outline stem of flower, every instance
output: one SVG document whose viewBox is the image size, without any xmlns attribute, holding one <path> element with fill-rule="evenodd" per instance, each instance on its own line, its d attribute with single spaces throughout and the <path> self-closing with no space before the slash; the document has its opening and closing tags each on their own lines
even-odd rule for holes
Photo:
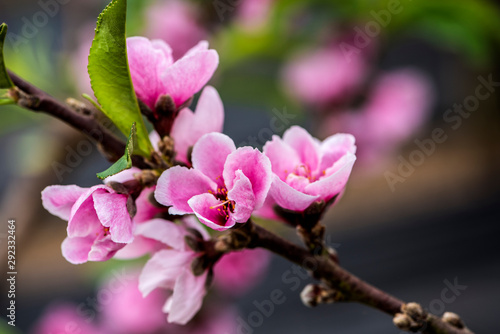
<svg viewBox="0 0 500 334">
<path fill-rule="evenodd" d="M 253 248 L 259 247 L 267 249 L 303 267 L 309 271 L 314 278 L 320 280 L 333 289 L 340 291 L 346 297 L 346 301 L 353 301 L 362 303 L 375 308 L 392 316 L 404 314 L 410 317 L 414 316 L 406 311 L 404 302 L 360 279 L 337 264 L 327 256 L 317 255 L 312 254 L 307 250 L 288 241 L 260 226 L 249 221 L 247 224 L 252 224 L 251 233 L 251 241 L 248 247 Z M 436 316 L 423 311 L 423 320 L 417 330 L 423 333 L 430 334 L 473 334 L 468 328 L 459 328 L 455 327 Z M 411 331 L 415 331 L 414 327 Z"/>
<path fill-rule="evenodd" d="M 103 152 L 105 156 L 109 161 L 113 162 L 117 160 L 124 154 L 125 148 L 125 143 L 115 136 L 92 117 L 80 114 L 60 102 L 45 92 L 22 79 L 9 70 L 9 75 L 16 87 L 20 90 L 17 102 L 21 107 L 37 112 L 43 112 L 53 116 L 63 121 L 83 133 L 97 142 L 98 146 Z M 133 165 L 142 168 L 148 168 L 142 157 L 133 156 Z"/>
</svg>

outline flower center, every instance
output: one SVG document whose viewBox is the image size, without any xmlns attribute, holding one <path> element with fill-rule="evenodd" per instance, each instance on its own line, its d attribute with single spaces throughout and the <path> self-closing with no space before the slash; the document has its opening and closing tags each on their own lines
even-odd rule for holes
<svg viewBox="0 0 500 334">
<path fill-rule="evenodd" d="M 209 193 L 219 200 L 223 202 L 219 204 L 214 206 L 211 206 L 210 209 L 216 209 L 219 213 L 219 214 L 223 216 L 227 219 L 229 218 L 229 214 L 230 212 L 234 212 L 235 206 L 235 205 L 234 201 L 229 200 L 227 194 L 227 190 L 225 187 L 217 188 L 217 192 L 213 192 L 212 190 L 208 190 Z"/>
<path fill-rule="evenodd" d="M 310 183 L 314 182 L 321 178 L 321 177 L 326 175 L 326 170 L 321 171 L 321 173 L 312 172 L 310 167 L 306 164 L 298 164 L 290 174 L 293 174 L 297 176 L 306 178 Z M 285 169 L 285 174 L 289 174 L 287 169 L 286 171 Z"/>
</svg>

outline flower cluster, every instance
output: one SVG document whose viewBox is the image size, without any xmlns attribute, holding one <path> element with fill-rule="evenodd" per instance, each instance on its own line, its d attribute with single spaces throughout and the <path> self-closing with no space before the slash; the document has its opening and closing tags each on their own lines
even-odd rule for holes
<svg viewBox="0 0 500 334">
<path fill-rule="evenodd" d="M 167 95 L 175 106 L 175 119 L 167 135 L 151 134 L 151 139 L 159 157 L 170 163 L 150 170 L 141 170 L 135 167 L 108 178 L 105 184 L 86 189 L 73 185 L 47 187 L 42 194 L 43 205 L 51 213 L 68 221 L 68 236 L 62 245 L 62 254 L 71 263 L 78 264 L 90 261 L 105 261 L 113 257 L 124 259 L 136 258 L 148 254 L 150 258 L 144 266 L 138 280 L 139 289 L 145 297 L 160 288 L 167 291 L 163 308 L 171 323 L 185 324 L 193 318 L 200 308 L 212 275 L 216 274 L 215 285 L 245 291 L 257 280 L 257 275 L 265 269 L 267 258 L 258 251 L 245 250 L 240 252 L 211 257 L 207 247 L 212 239 L 202 225 L 218 231 L 238 228 L 250 220 L 254 214 L 266 217 L 283 218 L 276 213 L 282 211 L 302 213 L 317 203 L 321 203 L 323 209 L 342 193 L 356 159 L 354 137 L 347 134 L 337 134 L 321 142 L 313 137 L 301 127 L 295 126 L 286 131 L 282 138 L 275 136 L 264 147 L 263 152 L 251 147 L 236 147 L 232 139 L 221 133 L 224 115 L 223 105 L 217 91 L 207 84 L 218 65 L 218 52 L 208 49 L 208 42 L 201 42 L 176 61 L 173 57 L 171 48 L 165 42 L 138 37 L 127 39 L 130 72 L 138 99 L 156 114 L 159 99 Z M 195 112 L 186 107 L 193 95 L 202 90 Z M 165 142 L 174 144 L 165 150 Z"/>
</svg>

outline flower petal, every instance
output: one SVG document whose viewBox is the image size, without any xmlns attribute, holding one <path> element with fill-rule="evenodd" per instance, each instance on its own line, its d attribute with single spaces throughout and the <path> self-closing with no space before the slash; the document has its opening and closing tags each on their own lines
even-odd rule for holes
<svg viewBox="0 0 500 334">
<path fill-rule="evenodd" d="M 115 242 L 122 243 L 130 243 L 133 239 L 133 223 L 127 208 L 127 196 L 122 194 L 114 193 L 105 193 L 96 191 L 93 195 L 94 203 L 94 207 L 98 217 L 102 225 L 110 228 L 111 239 Z"/>
<path fill-rule="evenodd" d="M 205 193 L 192 197 L 188 202 L 193 211 L 200 221 L 202 223 L 211 228 L 215 230 L 222 231 L 226 230 L 235 225 L 235 221 L 231 219 L 231 215 L 223 210 L 222 206 L 222 202 L 216 198 L 211 194 Z"/>
<path fill-rule="evenodd" d="M 305 189 L 306 193 L 320 196 L 323 200 L 327 201 L 341 192 L 346 185 L 356 159 L 355 154 L 347 153 L 334 164 L 334 166 L 327 170 L 327 175 L 319 180 L 308 185 Z"/>
<path fill-rule="evenodd" d="M 171 298 L 168 302 L 166 309 L 169 313 L 167 318 L 168 322 L 184 325 L 191 320 L 201 307 L 206 293 L 205 286 L 207 276 L 207 272 L 199 276 L 194 276 L 189 267 L 185 267 L 176 281 Z"/>
<path fill-rule="evenodd" d="M 215 191 L 217 186 L 214 182 L 198 170 L 177 166 L 175 166 L 163 172 L 158 180 L 155 192 L 155 197 L 158 202 L 166 206 L 172 206 L 169 210 L 169 214 L 181 214 L 194 213 L 188 204 L 188 200 L 193 196 L 210 191 Z"/>
<path fill-rule="evenodd" d="M 232 189 L 228 193 L 228 199 L 229 199 L 235 202 L 235 206 L 234 213 L 232 213 L 232 217 L 236 222 L 241 223 L 245 223 L 251 216 L 255 208 L 256 201 L 255 196 L 252 189 L 252 184 L 249 179 L 245 176 L 241 170 L 237 170 L 235 174 L 235 181 Z"/>
<path fill-rule="evenodd" d="M 115 255 L 117 251 L 123 248 L 127 244 L 123 243 L 117 243 L 112 240 L 112 236 L 109 235 L 105 237 L 96 239 L 88 255 L 89 261 L 106 261 L 110 259 Z"/>
<path fill-rule="evenodd" d="M 171 66 L 173 61 L 170 47 L 164 42 L 157 40 L 151 41 L 143 37 L 131 37 L 127 39 L 127 48 L 129 68 L 135 91 L 139 99 L 149 106 L 153 111 L 157 99 L 163 92 L 160 74 L 164 72 L 167 68 Z"/>
<path fill-rule="evenodd" d="M 114 255 L 114 258 L 124 260 L 135 259 L 143 256 L 149 253 L 152 253 L 158 250 L 162 247 L 165 247 L 161 243 L 154 240 L 148 239 L 150 238 L 145 238 L 139 235 L 135 235 L 132 242 L 127 244 Z"/>
<path fill-rule="evenodd" d="M 319 158 L 318 154 L 320 148 L 319 141 L 311 136 L 306 130 L 301 127 L 297 126 L 293 126 L 284 133 L 283 137 L 283 141 L 287 144 L 291 146 L 297 153 L 302 163 L 307 165 L 312 171 L 316 170 L 319 162 Z"/>
<path fill-rule="evenodd" d="M 224 164 L 228 155 L 229 155 L 236 150 L 235 144 L 231 138 L 221 133 L 214 133 L 216 132 L 203 135 L 193 147 L 192 158 L 193 168 L 199 171 L 217 183 L 219 187 L 224 187 L 224 179 L 222 178 L 224 169 Z"/>
<path fill-rule="evenodd" d="M 41 194 L 42 198 L 42 203 L 45 209 L 54 215 L 60 218 L 65 220 L 69 220 L 71 209 L 80 196 L 84 194 L 88 190 L 74 185 L 63 186 L 57 185 L 53 186 L 49 186 L 44 189 Z"/>
<path fill-rule="evenodd" d="M 289 185 L 281 180 L 277 175 L 274 175 L 272 185 L 269 194 L 274 200 L 278 206 L 282 207 L 282 208 L 294 211 L 303 211 L 308 207 L 314 202 L 319 199 L 319 196 L 309 195 L 301 192 L 293 188 Z"/>
<path fill-rule="evenodd" d="M 184 237 L 187 233 L 185 229 L 181 226 L 169 221 L 162 219 L 153 219 L 138 225 L 135 230 L 135 234 L 151 239 L 158 241 L 168 246 L 178 250 L 183 250 L 185 242 L 184 241 Z"/>
<path fill-rule="evenodd" d="M 61 246 L 62 252 L 63 257 L 69 262 L 73 264 L 80 264 L 84 263 L 88 261 L 89 253 L 91 249 L 95 238 L 91 237 L 77 237 L 73 238 L 67 237 L 63 242 Z"/>
<path fill-rule="evenodd" d="M 329 137 L 322 142 L 321 147 L 321 160 L 317 171 L 321 173 L 332 166 L 338 160 L 347 153 L 355 154 L 356 150 L 355 139 L 353 135 L 340 133 Z"/>
<path fill-rule="evenodd" d="M 109 187 L 104 185 L 98 185 L 90 188 L 83 194 L 78 199 L 74 205 L 73 205 L 68 223 L 67 230 L 68 236 L 72 238 L 77 237 L 85 237 L 91 234 L 100 233 L 102 226 L 95 211 L 93 197 L 94 192 L 108 192 L 113 190 Z"/>
<path fill-rule="evenodd" d="M 170 250 L 168 249 L 159 251 L 153 255 L 149 261 L 144 266 L 139 278 L 139 289 L 144 297 L 157 288 L 173 289 L 176 280 L 182 272 L 183 267 L 188 266 L 194 257 L 194 252 L 182 252 L 175 250 Z"/>
<path fill-rule="evenodd" d="M 216 50 L 207 50 L 195 52 L 180 59 L 164 71 L 161 76 L 162 84 L 161 92 L 157 96 L 164 94 L 170 95 L 177 106 L 181 106 L 185 102 L 201 89 L 210 79 L 218 66 L 219 58 Z"/>
<path fill-rule="evenodd" d="M 272 166 L 273 173 L 277 174 L 282 180 L 286 180 L 287 175 L 295 170 L 296 167 L 302 163 L 298 154 L 292 147 L 285 143 L 282 139 L 275 135 L 273 135 L 272 140 L 267 142 L 264 146 L 263 149 L 264 154 L 270 159 Z"/>
<path fill-rule="evenodd" d="M 259 151 L 250 147 L 243 147 L 238 149 L 227 157 L 224 167 L 223 177 L 226 186 L 229 191 L 235 186 L 236 178 L 236 172 L 239 170 L 249 179 L 252 185 L 252 190 L 255 197 L 255 209 L 259 209 L 263 204 L 266 198 L 272 182 L 272 174 L 271 163 L 268 157 L 267 157 Z"/>
<path fill-rule="evenodd" d="M 223 105 L 219 95 L 214 87 L 206 86 L 202 92 L 198 101 L 195 114 L 188 108 L 182 109 L 175 120 L 172 128 L 171 135 L 174 141 L 177 154 L 176 159 L 184 162 L 188 162 L 187 155 L 188 150 L 205 134 L 212 132 L 221 132 L 223 127 L 224 115 Z"/>
</svg>

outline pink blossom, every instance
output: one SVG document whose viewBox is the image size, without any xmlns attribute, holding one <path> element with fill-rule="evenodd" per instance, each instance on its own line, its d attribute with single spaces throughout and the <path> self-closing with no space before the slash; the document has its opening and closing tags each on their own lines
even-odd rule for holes
<svg viewBox="0 0 500 334">
<path fill-rule="evenodd" d="M 285 132 L 282 139 L 275 135 L 264 147 L 264 154 L 271 160 L 273 173 L 273 181 L 265 207 L 259 214 L 272 217 L 272 206 L 277 205 L 282 208 L 294 211 L 303 211 L 316 201 L 322 201 L 327 202 L 342 192 L 347 182 L 356 158 L 355 153 L 354 136 L 347 134 L 337 134 L 330 137 L 321 142 L 313 137 L 301 127 L 293 126 Z"/>
<path fill-rule="evenodd" d="M 159 219 L 155 219 L 140 225 L 142 229 L 141 234 L 145 237 L 164 243 L 164 248 L 155 253 L 145 265 L 139 279 L 139 289 L 145 297 L 158 287 L 172 291 L 163 307 L 163 312 L 168 313 L 168 321 L 172 323 L 185 324 L 200 310 L 205 292 L 207 274 L 206 270 L 201 276 L 195 276 L 191 269 L 191 264 L 197 254 L 186 245 L 184 238 L 188 233 L 185 226 L 195 228 L 207 238 L 208 236 L 198 223 L 185 217 L 183 226 Z"/>
<path fill-rule="evenodd" d="M 197 8 L 188 2 L 176 0 L 167 0 L 163 1 L 158 1 L 147 9 L 146 16 L 147 27 L 145 34 L 150 38 L 163 40 L 171 46 L 174 59 L 178 59 L 191 48 L 196 45 L 199 41 L 207 38 L 207 32 L 199 22 Z"/>
<path fill-rule="evenodd" d="M 155 196 L 158 202 L 166 206 L 172 206 L 169 210 L 170 214 L 187 214 L 194 213 L 204 224 L 213 229 L 222 231 L 232 227 L 237 223 L 245 223 L 254 211 L 262 206 L 269 190 L 272 178 L 270 160 L 257 150 L 249 147 L 236 148 L 234 142 L 226 135 L 219 133 L 212 133 L 202 136 L 193 148 L 192 157 L 193 168 L 189 169 L 185 167 L 175 166 L 163 172 L 158 181 Z"/>
<path fill-rule="evenodd" d="M 220 290 L 231 295 L 239 295 L 244 294 L 257 285 L 262 279 L 268 267 L 270 260 L 270 252 L 260 249 L 246 249 L 241 251 L 233 252 L 224 255 L 216 264 L 214 268 L 214 285 Z"/>
<path fill-rule="evenodd" d="M 242 0 L 238 8 L 237 16 L 235 20 L 249 30 L 255 30 L 260 28 L 264 26 L 269 19 L 272 4 L 273 0 Z"/>
<path fill-rule="evenodd" d="M 68 237 L 62 242 L 62 254 L 71 263 L 78 264 L 90 261 L 104 261 L 109 259 L 120 249 L 133 240 L 133 223 L 127 208 L 128 196 L 117 193 L 110 187 L 105 185 L 97 185 L 90 188 L 81 188 L 75 185 L 63 186 L 56 185 L 45 188 L 42 193 L 42 200 L 44 208 L 54 215 L 68 221 L 67 233 Z"/>
<path fill-rule="evenodd" d="M 156 251 L 164 246 L 155 240 L 143 237 L 140 233 L 141 229 L 139 225 L 154 218 L 160 214 L 166 212 L 166 209 L 156 207 L 151 203 L 150 198 L 154 193 L 156 186 L 144 188 L 136 199 L 135 201 L 136 213 L 133 218 L 134 226 L 134 240 L 130 243 L 127 244 L 116 253 L 114 258 L 121 259 L 134 259 Z M 117 174 L 109 177 L 106 180 L 107 183 L 112 182 L 116 182 L 123 183 L 135 179 L 134 175 L 138 174 L 142 171 L 137 167 L 133 167 Z M 154 147 L 158 141 L 152 140 L 157 137 L 159 138 L 155 131 L 150 136 Z"/>
<path fill-rule="evenodd" d="M 178 108 L 196 93 L 209 81 L 218 65 L 218 55 L 216 51 L 208 49 L 208 42 L 202 41 L 192 48 L 181 58 L 174 62 L 171 46 L 160 40 L 149 40 L 143 37 L 132 37 L 127 39 L 127 46 L 129 66 L 132 79 L 137 96 L 141 100 L 153 110 L 157 100 L 162 95 L 170 95 Z"/>
<path fill-rule="evenodd" d="M 431 87 L 429 80 L 417 71 L 406 69 L 382 74 L 375 84 L 365 106 L 355 111 L 347 111 L 333 115 L 324 124 L 323 132 L 346 131 L 355 135 L 361 156 L 365 161 L 372 161 L 384 156 L 396 149 L 401 143 L 416 133 L 422 126 L 428 116 L 433 99 Z"/>
<path fill-rule="evenodd" d="M 101 286 L 100 290 L 104 293 L 112 293 L 111 297 L 106 299 L 99 307 L 102 319 L 100 327 L 104 328 L 106 333 L 121 334 L 139 334 L 156 333 L 160 330 L 165 327 L 167 323 L 164 315 L 162 309 L 166 294 L 160 290 L 154 291 L 144 298 L 138 288 L 139 280 L 139 274 L 130 274 L 129 279 L 109 279 Z"/>
<path fill-rule="evenodd" d="M 342 51 L 337 44 L 330 47 L 298 55 L 287 64 L 283 72 L 283 82 L 290 95 L 307 104 L 318 106 L 323 106 L 343 100 L 352 95 L 354 91 L 358 88 L 365 78 L 367 67 L 365 55 L 358 53 L 347 56 Z"/>
<path fill-rule="evenodd" d="M 224 109 L 220 97 L 215 88 L 207 85 L 202 92 L 198 101 L 195 114 L 189 108 L 185 108 L 180 111 L 173 124 L 170 136 L 174 139 L 175 151 L 177 152 L 176 159 L 185 163 L 189 163 L 187 154 L 190 148 L 205 134 L 212 132 L 221 132 L 223 127 L 224 117 Z"/>
<path fill-rule="evenodd" d="M 62 303 L 60 304 L 53 304 L 46 309 L 41 317 L 34 326 L 30 333 L 35 334 L 70 334 L 74 333 L 87 334 L 94 334 L 103 333 L 89 321 L 92 319 L 86 319 L 77 313 L 79 308 L 78 305 L 67 303 Z"/>
</svg>

